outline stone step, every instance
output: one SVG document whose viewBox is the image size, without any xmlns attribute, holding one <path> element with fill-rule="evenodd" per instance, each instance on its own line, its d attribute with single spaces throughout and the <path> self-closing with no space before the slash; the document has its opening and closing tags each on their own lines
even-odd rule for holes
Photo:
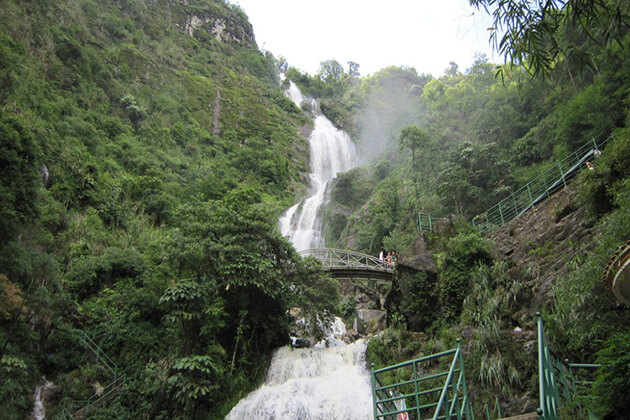
<svg viewBox="0 0 630 420">
<path fill-rule="evenodd" d="M 532 413 L 528 413 L 509 417 L 500 419 L 498 420 L 537 420 L 539 419 L 539 415 L 535 412 L 530 412 Z"/>
</svg>

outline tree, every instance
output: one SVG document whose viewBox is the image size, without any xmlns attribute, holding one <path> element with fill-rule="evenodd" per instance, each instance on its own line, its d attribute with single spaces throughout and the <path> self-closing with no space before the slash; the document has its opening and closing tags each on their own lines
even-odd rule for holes
<svg viewBox="0 0 630 420">
<path fill-rule="evenodd" d="M 142 121 L 148 117 L 147 113 L 145 109 L 137 104 L 136 100 L 133 95 L 129 94 L 125 94 L 121 99 L 121 103 L 123 106 L 127 115 L 133 124 L 136 129 L 137 129 Z"/>
<path fill-rule="evenodd" d="M 349 76 L 354 77 L 359 77 L 360 75 L 359 69 L 360 65 L 358 63 L 351 61 L 347 61 L 348 67 L 348 72 Z"/>
<path fill-rule="evenodd" d="M 318 74 L 320 79 L 325 82 L 334 81 L 339 81 L 343 78 L 344 74 L 343 66 L 336 60 L 326 60 L 328 61 L 321 62 L 320 65 Z"/>
<path fill-rule="evenodd" d="M 429 142 L 429 135 L 426 130 L 420 127 L 411 125 L 406 127 L 401 130 L 400 138 L 400 147 L 410 149 L 412 154 L 412 158 L 413 176 L 416 200 L 419 200 L 419 192 L 417 182 L 417 162 L 418 158 L 417 153 L 418 149 Z"/>
<path fill-rule="evenodd" d="M 37 214 L 36 195 L 38 184 L 38 173 L 36 164 L 37 148 L 31 133 L 22 117 L 0 112 L 0 137 L 2 141 L 0 145 L 0 165 L 3 169 L 0 175 L 0 235 L 4 242 L 13 239 L 23 224 L 35 218 Z M 6 244 L 3 243 L 0 248 Z"/>
<path fill-rule="evenodd" d="M 571 28 L 580 34 L 608 50 L 613 42 L 621 43 L 629 28 L 629 19 L 630 3 L 626 1 L 586 0 L 550 0 L 546 1 L 514 0 L 468 0 L 471 5 L 492 14 L 494 22 L 490 37 L 495 49 L 505 57 L 506 62 L 525 67 L 531 75 L 548 74 L 559 55 L 567 56 L 578 51 L 590 65 L 589 55 L 583 55 L 581 43 L 571 42 L 561 45 L 558 40 L 563 28 Z"/>
<path fill-rule="evenodd" d="M 286 57 L 282 56 L 280 56 L 277 61 L 277 65 L 278 69 L 281 73 L 285 73 L 288 71 L 289 67 L 288 61 L 287 61 Z"/>
<path fill-rule="evenodd" d="M 449 64 L 449 66 L 446 70 L 445 68 L 445 75 L 452 77 L 454 77 L 460 74 L 458 65 L 454 62 L 452 60 Z"/>
</svg>

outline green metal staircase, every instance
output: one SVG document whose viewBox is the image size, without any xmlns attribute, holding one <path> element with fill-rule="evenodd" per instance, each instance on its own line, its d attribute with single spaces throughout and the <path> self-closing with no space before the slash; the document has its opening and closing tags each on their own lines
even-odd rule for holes
<svg viewBox="0 0 630 420">
<path fill-rule="evenodd" d="M 375 370 L 373 364 L 371 369 L 374 419 L 398 420 L 409 414 L 413 414 L 417 420 L 430 418 L 435 419 L 474 419 L 474 414 L 468 397 L 464 372 L 464 366 L 459 341 L 457 347 L 447 351 L 424 357 L 381 369 Z M 381 385 L 381 381 L 390 382 L 392 378 L 396 378 L 392 384 Z"/>
<path fill-rule="evenodd" d="M 485 212 L 474 217 L 471 222 L 480 232 L 489 232 L 502 226 L 514 219 L 522 215 L 534 206 L 562 188 L 583 169 L 587 168 L 587 162 L 596 158 L 600 151 L 615 136 L 612 136 L 602 141 L 592 140 L 586 143 L 546 170 L 522 187 L 512 193 Z M 426 213 L 418 213 L 418 231 L 432 232 L 437 219 Z"/>
<path fill-rule="evenodd" d="M 591 385 L 593 382 L 586 380 L 576 380 L 575 371 L 585 369 L 590 370 L 598 368 L 598 364 L 587 364 L 571 363 L 561 358 L 550 349 L 546 341 L 543 328 L 543 322 L 539 312 L 537 315 L 538 347 L 539 390 L 540 402 L 540 406 L 537 411 L 540 419 L 545 420 L 556 420 L 560 419 L 559 414 L 561 402 L 570 400 L 574 396 L 578 394 L 580 388 Z M 576 408 L 581 417 L 585 417 L 585 410 L 578 404 Z"/>
<path fill-rule="evenodd" d="M 111 381 L 101 390 L 95 393 L 85 400 L 75 400 L 68 403 L 64 406 L 62 413 L 61 418 L 65 420 L 71 420 L 84 419 L 88 418 L 93 410 L 109 401 L 119 394 L 126 382 L 126 375 L 121 373 L 119 369 L 112 359 L 106 354 L 96 341 L 100 335 L 98 331 L 92 335 L 83 331 L 79 331 L 79 342 L 93 353 L 97 360 L 111 376 Z"/>
<path fill-rule="evenodd" d="M 474 412 L 467 390 L 460 344 L 458 339 L 457 348 L 376 370 L 372 364 L 371 372 L 374 419 L 399 420 L 412 418 L 416 420 L 427 419 L 470 419 L 474 419 Z M 544 333 L 542 317 L 537 313 L 539 390 L 540 403 L 537 412 L 524 414 L 509 418 L 513 420 L 537 419 L 544 420 L 560 420 L 559 413 L 562 401 L 568 401 L 579 392 L 581 387 L 591 385 L 590 381 L 579 381 L 574 374 L 576 370 L 598 368 L 597 364 L 577 364 L 564 361 L 549 349 Z M 492 416 L 486 404 L 485 411 L 488 420 L 502 418 L 498 399 Z M 577 404 L 576 408 L 583 418 L 585 410 Z"/>
</svg>

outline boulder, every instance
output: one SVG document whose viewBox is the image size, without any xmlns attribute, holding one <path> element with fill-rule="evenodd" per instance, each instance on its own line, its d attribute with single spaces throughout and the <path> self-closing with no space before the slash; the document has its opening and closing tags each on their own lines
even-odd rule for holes
<svg viewBox="0 0 630 420">
<path fill-rule="evenodd" d="M 433 253 L 428 250 L 423 235 L 416 236 L 416 238 L 408 249 L 401 253 L 398 260 L 398 264 L 413 268 L 418 271 L 422 271 L 430 273 L 437 273 L 437 267 L 434 260 Z"/>
<path fill-rule="evenodd" d="M 386 322 L 386 311 L 382 310 L 366 309 L 357 309 L 357 317 L 356 328 L 360 334 L 373 334 L 383 330 L 387 327 Z"/>
</svg>

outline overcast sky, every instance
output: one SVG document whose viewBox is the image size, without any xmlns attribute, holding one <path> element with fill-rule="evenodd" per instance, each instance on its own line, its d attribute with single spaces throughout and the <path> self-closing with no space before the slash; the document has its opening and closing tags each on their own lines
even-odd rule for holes
<svg viewBox="0 0 630 420">
<path fill-rule="evenodd" d="M 484 12 L 475 11 L 465 0 L 254 0 L 229 0 L 243 8 L 253 26 L 257 42 L 261 49 L 270 51 L 275 57 L 284 56 L 290 65 L 312 74 L 316 74 L 320 62 L 330 59 L 337 59 L 347 71 L 347 61 L 359 62 L 361 75 L 372 74 L 389 65 L 414 67 L 418 72 L 441 76 L 451 61 L 457 62 L 461 71 L 466 70 L 473 61 L 475 53 L 485 53 L 492 62 L 500 61 L 492 52 L 488 39 L 491 20 Z"/>
</svg>

